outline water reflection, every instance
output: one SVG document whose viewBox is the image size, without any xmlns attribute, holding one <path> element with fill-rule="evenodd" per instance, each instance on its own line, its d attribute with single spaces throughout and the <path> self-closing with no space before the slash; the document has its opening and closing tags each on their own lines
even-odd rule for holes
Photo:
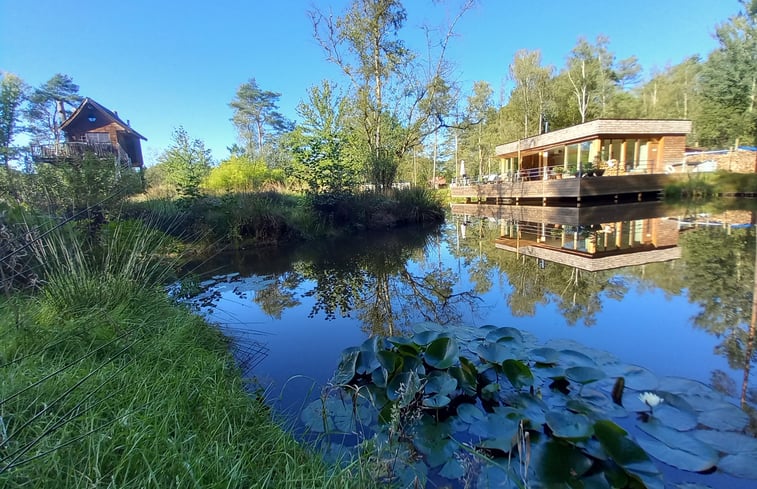
<svg viewBox="0 0 757 489">
<path fill-rule="evenodd" d="M 756 273 L 755 211 L 710 212 L 671 208 L 655 203 L 626 206 L 562 209 L 497 206 L 455 206 L 447 225 L 439 229 L 399 230 L 384 234 L 306 244 L 301 247 L 219 256 L 197 268 L 198 273 L 216 276 L 199 299 L 212 319 L 223 326 L 229 335 L 261 349 L 265 357 L 250 373 L 276 384 L 275 393 L 294 376 L 306 374 L 321 386 L 328 382 L 344 348 L 360 344 L 366 337 L 402 334 L 412 324 L 423 321 L 452 326 L 456 324 L 514 326 L 546 338 L 568 338 L 604 350 L 661 374 L 700 379 L 739 401 L 752 420 L 747 432 L 757 434 L 757 388 L 750 374 L 755 358 Z M 303 390 L 289 389 L 284 396 L 286 406 L 301 405 L 312 383 Z"/>
</svg>

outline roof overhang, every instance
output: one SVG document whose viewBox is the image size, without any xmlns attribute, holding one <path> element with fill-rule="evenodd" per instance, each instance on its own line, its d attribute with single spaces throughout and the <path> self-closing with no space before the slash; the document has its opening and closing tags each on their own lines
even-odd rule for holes
<svg viewBox="0 0 757 489">
<path fill-rule="evenodd" d="M 690 120 L 661 120 L 639 119 L 598 119 L 593 121 L 504 144 L 496 147 L 496 157 L 511 157 L 524 152 L 532 153 L 570 144 L 591 140 L 600 137 L 638 137 L 642 136 L 657 137 L 673 135 L 685 135 L 691 132 L 692 124 Z"/>
</svg>

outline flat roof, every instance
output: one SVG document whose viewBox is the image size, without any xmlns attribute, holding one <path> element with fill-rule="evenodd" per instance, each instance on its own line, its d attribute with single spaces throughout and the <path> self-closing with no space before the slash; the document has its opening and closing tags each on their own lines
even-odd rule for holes
<svg viewBox="0 0 757 489">
<path fill-rule="evenodd" d="M 692 125 L 690 120 L 623 119 L 598 119 L 589 122 L 496 146 L 495 156 L 503 157 L 515 155 L 519 152 L 527 151 L 530 153 L 555 147 L 593 139 L 602 136 L 646 136 L 683 135 L 690 133 Z"/>
</svg>

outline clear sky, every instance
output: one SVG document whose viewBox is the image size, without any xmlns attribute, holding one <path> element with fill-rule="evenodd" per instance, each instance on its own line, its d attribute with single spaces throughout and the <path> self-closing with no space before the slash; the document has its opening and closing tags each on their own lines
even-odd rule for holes
<svg viewBox="0 0 757 489">
<path fill-rule="evenodd" d="M 176 0 L 0 0 L 0 70 L 14 73 L 36 87 L 57 73 L 68 74 L 80 87 L 80 92 L 116 112 L 149 140 L 142 145 L 148 164 L 170 144 L 173 129 L 182 124 L 192 137 L 203 139 L 217 160 L 228 155 L 226 148 L 236 141 L 229 105 L 239 85 L 254 77 L 262 89 L 281 93 L 280 109 L 288 118 L 296 120 L 295 106 L 306 97 L 307 88 L 325 79 L 343 82 L 340 72 L 327 62 L 313 37 L 307 10 L 317 5 L 321 10 L 343 12 L 348 0 L 216 0 L 212 1 Z M 739 10 L 738 0 L 480 0 L 477 7 L 465 14 L 446 57 L 456 65 L 455 77 L 467 95 L 474 81 L 487 80 L 498 94 L 506 81 L 509 65 L 517 49 L 541 49 L 544 63 L 560 69 L 580 35 L 592 41 L 599 33 L 610 37 L 610 48 L 619 59 L 637 55 L 647 77 L 653 69 L 677 63 L 696 53 L 704 58 L 718 45 L 713 38 L 714 28 Z M 409 16 L 403 34 L 412 48 L 425 50 L 419 27 L 425 23 L 437 24 L 451 13 L 457 1 L 405 0 Z"/>
</svg>

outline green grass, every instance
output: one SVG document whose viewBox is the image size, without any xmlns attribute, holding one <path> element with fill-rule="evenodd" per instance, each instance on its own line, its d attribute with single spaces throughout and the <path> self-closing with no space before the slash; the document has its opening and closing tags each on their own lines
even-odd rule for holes
<svg viewBox="0 0 757 489">
<path fill-rule="evenodd" d="M 360 466 L 331 470 L 321 459 L 280 428 L 263 401 L 250 393 L 255 387 L 245 384 L 221 333 L 185 308 L 171 301 L 159 286 L 168 265 L 160 258 L 160 237 L 132 223 L 120 223 L 84 240 L 71 235 L 54 233 L 36 251 L 45 285 L 39 294 L 4 298 L 0 304 L 0 487 L 92 487 L 133 488 L 193 487 L 204 488 L 297 487 L 352 487 L 369 485 Z"/>
</svg>

